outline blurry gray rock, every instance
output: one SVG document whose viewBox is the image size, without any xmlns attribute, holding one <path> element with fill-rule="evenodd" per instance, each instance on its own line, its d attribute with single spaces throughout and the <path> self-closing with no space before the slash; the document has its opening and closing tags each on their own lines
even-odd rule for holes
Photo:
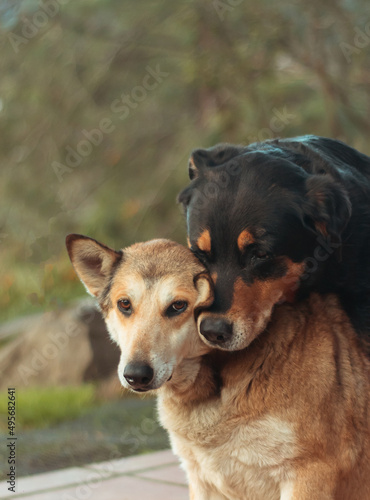
<svg viewBox="0 0 370 500">
<path fill-rule="evenodd" d="M 0 391 L 12 387 L 18 387 L 68 385 L 74 385 L 83 382 L 96 381 L 109 379 L 116 373 L 119 360 L 119 348 L 111 341 L 100 313 L 96 308 L 92 300 L 87 299 L 65 309 L 41 314 L 19 320 L 0 328 L 0 340 L 8 339 L 0 350 Z"/>
</svg>

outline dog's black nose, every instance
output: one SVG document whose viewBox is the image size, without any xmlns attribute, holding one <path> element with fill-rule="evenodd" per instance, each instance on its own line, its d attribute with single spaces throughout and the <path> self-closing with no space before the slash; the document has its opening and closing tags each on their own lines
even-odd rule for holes
<svg viewBox="0 0 370 500">
<path fill-rule="evenodd" d="M 221 345 L 231 338 L 232 334 L 232 324 L 225 320 L 226 319 L 218 318 L 207 317 L 201 321 L 200 326 L 200 333 L 210 342 Z"/>
<path fill-rule="evenodd" d="M 142 390 L 146 389 L 153 379 L 154 375 L 153 369 L 148 365 L 144 363 L 136 362 L 132 362 L 127 364 L 124 370 L 124 377 L 133 389 L 139 390 L 142 389 Z"/>
</svg>

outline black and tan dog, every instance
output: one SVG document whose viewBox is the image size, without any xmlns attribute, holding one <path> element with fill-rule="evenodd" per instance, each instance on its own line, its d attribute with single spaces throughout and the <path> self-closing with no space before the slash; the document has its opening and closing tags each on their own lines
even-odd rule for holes
<svg viewBox="0 0 370 500">
<path fill-rule="evenodd" d="M 312 136 L 293 139 L 272 140 L 247 146 L 220 145 L 213 148 L 194 151 L 190 159 L 189 172 L 192 183 L 178 196 L 186 211 L 190 248 L 207 267 L 215 284 L 215 299 L 211 307 L 201 315 L 200 332 L 209 344 L 225 350 L 236 350 L 246 347 L 265 329 L 275 306 L 284 302 L 297 303 L 313 292 L 336 294 L 358 333 L 358 337 L 369 353 L 370 325 L 370 158 L 339 141 Z"/>
<path fill-rule="evenodd" d="M 157 390 L 160 421 L 169 432 L 173 448 L 181 458 L 188 475 L 191 500 L 370 500 L 370 403 L 369 364 L 350 323 L 334 295 L 321 296 L 314 293 L 294 306 L 285 303 L 274 309 L 269 325 L 248 348 L 234 352 L 225 352 L 206 345 L 198 334 L 194 319 L 213 302 L 213 285 L 203 266 L 188 249 L 167 240 L 157 240 L 132 246 L 117 252 L 87 237 L 72 234 L 67 239 L 67 248 L 76 272 L 88 290 L 98 301 L 111 336 L 123 351 L 118 371 L 121 384 L 136 391 Z M 281 261 L 281 280 L 286 268 L 294 269 L 287 259 Z"/>
</svg>

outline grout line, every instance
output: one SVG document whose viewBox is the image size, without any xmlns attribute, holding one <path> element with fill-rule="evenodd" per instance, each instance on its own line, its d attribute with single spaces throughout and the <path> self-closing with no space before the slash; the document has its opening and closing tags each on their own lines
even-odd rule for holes
<svg viewBox="0 0 370 500">
<path fill-rule="evenodd" d="M 142 479 L 149 482 L 154 482 L 156 483 L 169 485 L 173 486 L 177 486 L 185 488 L 188 488 L 188 485 L 182 483 L 174 482 L 166 480 L 158 479 L 154 478 L 150 478 L 143 476 L 137 475 L 134 473 L 130 473 L 132 474 L 127 474 L 127 476 L 139 479 Z"/>
<path fill-rule="evenodd" d="M 126 472 L 122 471 L 116 474 L 123 475 L 127 475 L 133 473 L 140 472 L 138 473 L 145 472 L 160 469 L 160 468 L 165 467 L 176 465 L 179 466 L 179 463 L 176 461 L 172 462 L 164 463 L 163 464 L 150 466 L 150 467 L 139 468 L 132 471 Z M 80 468 L 85 469 L 91 471 L 91 470 L 96 471 L 100 469 L 98 468 L 102 465 L 100 464 L 111 463 L 109 462 L 102 462 L 99 464 L 89 464 L 79 467 Z"/>
</svg>

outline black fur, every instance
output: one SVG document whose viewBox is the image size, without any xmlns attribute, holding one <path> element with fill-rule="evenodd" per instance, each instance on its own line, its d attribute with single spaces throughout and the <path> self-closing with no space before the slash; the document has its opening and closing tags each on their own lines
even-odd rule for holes
<svg viewBox="0 0 370 500">
<path fill-rule="evenodd" d="M 189 164 L 190 185 L 180 193 L 179 198 L 185 209 L 191 248 L 212 272 L 216 272 L 218 276 L 213 309 L 220 310 L 228 307 L 233 284 L 238 275 L 247 283 L 274 278 L 282 273 L 282 256 L 287 256 L 295 262 L 306 262 L 306 270 L 301 280 L 297 296 L 298 301 L 312 291 L 338 294 L 360 337 L 368 347 L 370 343 L 370 158 L 337 140 L 313 136 L 306 136 L 290 139 L 269 140 L 243 147 L 225 144 L 194 151 Z M 239 233 L 246 228 L 252 228 L 256 235 L 255 243 L 241 255 L 236 244 Z M 201 252 L 195 243 L 204 228 L 211 232 L 212 249 L 210 253 Z"/>
</svg>

